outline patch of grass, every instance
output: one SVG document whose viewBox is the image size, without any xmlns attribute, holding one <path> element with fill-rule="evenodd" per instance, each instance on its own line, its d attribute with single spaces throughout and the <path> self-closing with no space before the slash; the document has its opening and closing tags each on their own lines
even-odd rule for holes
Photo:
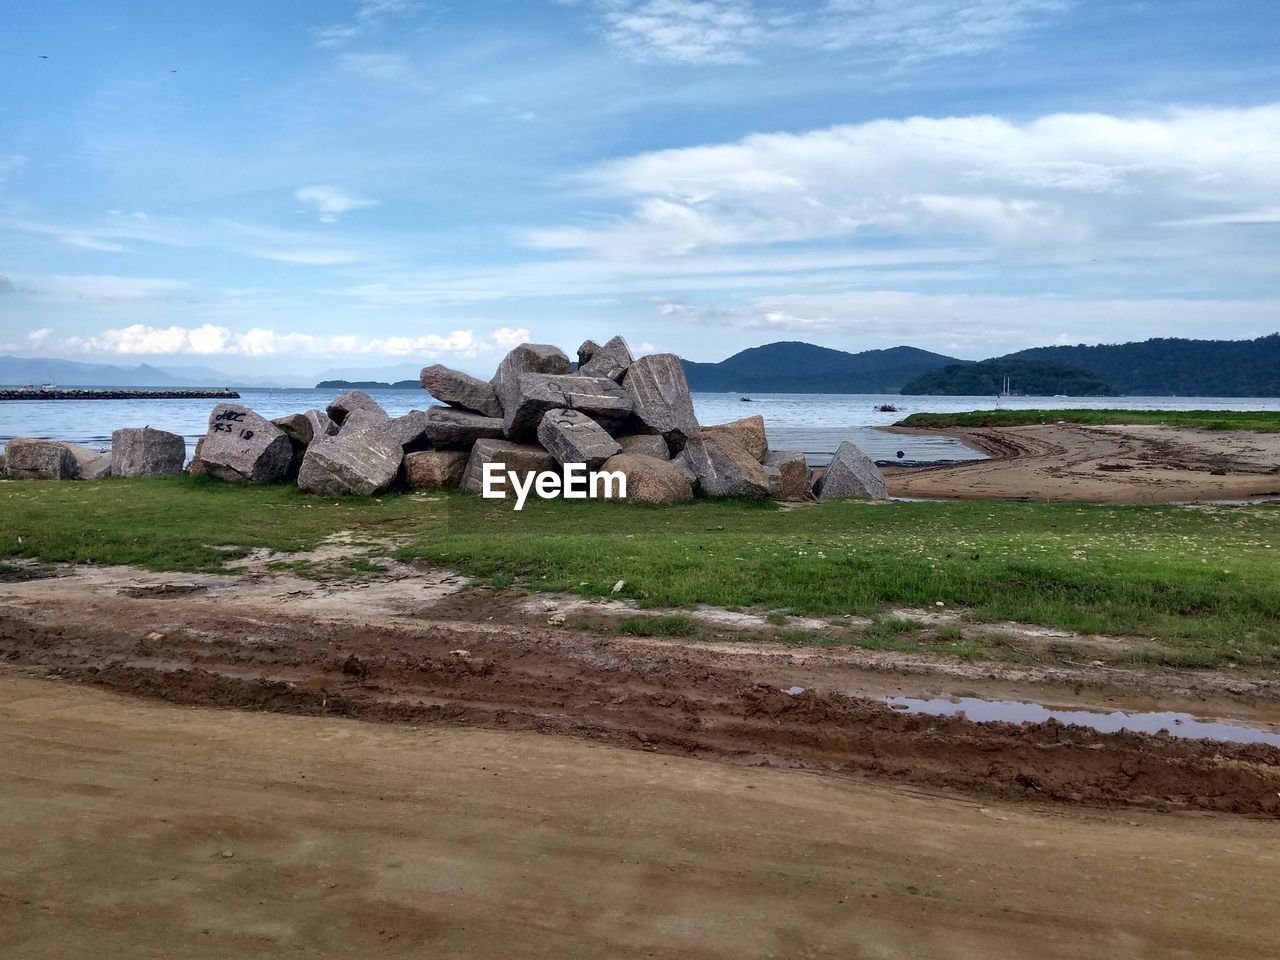
<svg viewBox="0 0 1280 960">
<path fill-rule="evenodd" d="M 936 632 L 936 639 L 942 642 L 956 642 L 964 640 L 965 634 L 962 627 L 954 625 L 947 625 L 939 628 Z"/>
<path fill-rule="evenodd" d="M 291 488 L 242 488 L 183 480 L 115 480 L 94 484 L 25 482 L 0 485 L 0 559 L 135 565 L 155 570 L 218 571 L 252 548 L 306 552 L 340 531 L 356 544 L 393 536 L 402 543 L 393 558 L 450 567 L 483 583 L 610 597 L 617 580 L 625 583 L 617 596 L 648 606 L 686 607 L 701 604 L 803 614 L 880 616 L 864 642 L 900 648 L 914 629 L 913 645 L 930 644 L 933 635 L 920 625 L 882 616 L 887 608 L 945 606 L 964 611 L 967 620 L 1028 622 L 1083 633 L 1144 638 L 1192 663 L 1280 664 L 1280 509 L 1268 505 L 1203 508 L 988 502 L 910 503 L 830 502 L 795 511 L 706 500 L 653 510 L 600 501 L 532 501 L 518 514 L 506 503 L 460 494 L 356 500 L 308 497 Z"/>
<path fill-rule="evenodd" d="M 916 413 L 898 422 L 897 426 L 939 429 L 958 427 L 990 427 L 1050 424 L 1061 422 L 1088 425 L 1162 425 L 1199 428 L 1211 430 L 1251 430 L 1271 432 L 1280 431 L 1280 411 L 1228 411 L 1206 410 L 1183 411 L 1095 409 L 995 410 L 952 413 Z"/>
<path fill-rule="evenodd" d="M 689 639 L 699 639 L 705 637 L 705 630 L 692 618 L 682 615 L 667 615 L 655 617 L 634 616 L 621 619 L 614 626 L 615 632 L 626 635 L 649 637 L 677 637 Z"/>
<path fill-rule="evenodd" d="M 787 623 L 788 615 L 785 611 L 773 610 L 765 614 L 765 619 L 768 624 L 775 626 L 783 626 Z"/>
</svg>

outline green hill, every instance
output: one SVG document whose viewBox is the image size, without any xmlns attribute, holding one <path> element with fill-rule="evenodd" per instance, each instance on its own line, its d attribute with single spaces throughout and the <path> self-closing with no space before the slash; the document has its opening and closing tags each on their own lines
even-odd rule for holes
<svg viewBox="0 0 1280 960">
<path fill-rule="evenodd" d="M 962 362 L 953 358 L 906 346 L 852 353 L 799 342 L 778 342 L 742 351 L 718 363 L 683 362 L 691 390 L 704 392 L 813 393 L 896 393 L 903 384 L 933 369 Z"/>
<path fill-rule="evenodd" d="M 997 395 L 1001 393 L 1005 378 L 1009 379 L 1011 392 L 1034 396 L 1117 396 L 1117 390 L 1104 380 L 1086 371 L 1055 363 L 1024 360 L 998 359 L 971 363 L 949 365 L 922 375 L 903 386 L 901 392 L 906 395 L 981 396 Z"/>
</svg>

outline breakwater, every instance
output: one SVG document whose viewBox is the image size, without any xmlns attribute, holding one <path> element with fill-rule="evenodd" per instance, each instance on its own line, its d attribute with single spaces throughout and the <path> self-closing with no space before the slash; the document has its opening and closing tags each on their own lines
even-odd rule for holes
<svg viewBox="0 0 1280 960">
<path fill-rule="evenodd" d="M 241 395 L 233 390 L 221 389 L 132 390 L 128 389 L 64 388 L 0 388 L 0 400 L 127 400 L 150 399 L 162 400 L 185 399 L 238 399 Z"/>
</svg>

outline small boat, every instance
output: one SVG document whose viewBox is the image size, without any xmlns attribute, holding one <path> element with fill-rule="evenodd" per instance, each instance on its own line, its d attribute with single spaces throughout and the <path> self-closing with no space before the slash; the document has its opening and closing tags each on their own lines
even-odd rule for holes
<svg viewBox="0 0 1280 960">
<path fill-rule="evenodd" d="M 744 397 L 740 397 L 740 402 L 755 402 L 751 399 L 753 398 L 742 396 Z"/>
</svg>

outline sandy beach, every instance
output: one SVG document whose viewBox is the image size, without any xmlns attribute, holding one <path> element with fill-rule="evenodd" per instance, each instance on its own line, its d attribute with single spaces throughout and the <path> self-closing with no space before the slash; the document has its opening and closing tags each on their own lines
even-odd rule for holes
<svg viewBox="0 0 1280 960">
<path fill-rule="evenodd" d="M 1091 426 L 1058 424 L 1013 427 L 931 430 L 897 427 L 887 429 L 902 434 L 944 433 L 988 454 L 990 459 L 963 464 L 918 468 L 886 468 L 885 473 L 889 492 L 896 497 L 1048 500 L 1105 503 L 1146 503 L 1238 500 L 1280 497 L 1280 434 L 1248 431 L 1215 431 L 1159 426 Z"/>
</svg>

